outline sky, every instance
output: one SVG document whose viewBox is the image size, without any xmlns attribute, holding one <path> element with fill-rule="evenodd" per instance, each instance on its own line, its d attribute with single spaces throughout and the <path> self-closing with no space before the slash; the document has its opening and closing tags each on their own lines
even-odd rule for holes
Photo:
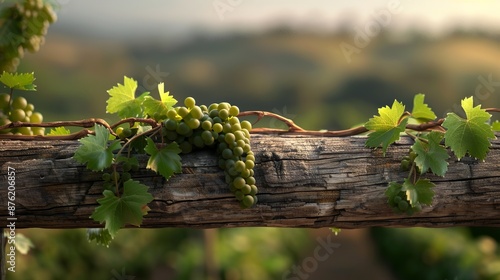
<svg viewBox="0 0 500 280">
<path fill-rule="evenodd" d="M 169 37 L 182 36 L 192 32 L 224 33 L 239 30 L 259 31 L 281 23 L 297 28 L 308 26 L 316 29 L 333 30 L 343 22 L 349 21 L 352 28 L 362 28 L 371 23 L 381 14 L 389 13 L 390 19 L 386 18 L 387 27 L 394 29 L 414 28 L 438 33 L 454 27 L 478 27 L 500 31 L 500 18 L 497 13 L 500 9 L 500 0 L 419 0 L 376 0 L 368 1 L 352 0 L 348 1 L 322 0 L 311 1 L 297 0 L 139 0 L 87 0 L 83 1 L 71 0 L 57 0 L 60 4 L 58 26 L 64 26 L 103 36 L 130 37 L 155 35 L 160 37 L 171 36 Z"/>
</svg>

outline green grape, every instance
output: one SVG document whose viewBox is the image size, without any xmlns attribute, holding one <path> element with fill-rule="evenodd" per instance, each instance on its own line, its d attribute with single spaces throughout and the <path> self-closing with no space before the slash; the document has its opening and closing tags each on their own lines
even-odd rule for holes
<svg viewBox="0 0 500 280">
<path fill-rule="evenodd" d="M 215 123 L 222 124 L 223 123 L 222 119 L 217 116 L 213 118 L 213 122 Z"/>
<path fill-rule="evenodd" d="M 235 192 L 235 195 L 238 201 L 239 201 L 243 200 L 244 196 L 245 196 L 242 192 L 238 190 L 238 191 Z"/>
<path fill-rule="evenodd" d="M 399 196 L 400 195 L 396 196 L 393 198 L 393 202 L 396 204 L 397 204 L 403 199 Z"/>
<path fill-rule="evenodd" d="M 244 153 L 243 148 L 236 146 L 238 147 L 234 147 L 233 150 L 233 152 L 235 156 L 239 157 Z"/>
<path fill-rule="evenodd" d="M 242 129 L 240 124 L 234 124 L 232 125 L 231 126 L 231 130 L 233 133 L 238 132 L 242 135 L 241 139 L 245 138 L 243 136 L 245 135 L 241 132 L 241 128 Z"/>
<path fill-rule="evenodd" d="M 209 117 L 213 118 L 218 117 L 219 117 L 219 111 L 216 109 L 214 109 L 209 112 Z"/>
<path fill-rule="evenodd" d="M 219 104 L 217 108 L 219 111 L 223 109 L 228 110 L 229 110 L 230 106 L 230 104 L 226 102 L 223 102 L 219 103 Z"/>
<path fill-rule="evenodd" d="M 9 105 L 10 99 L 10 98 L 9 94 L 5 93 L 1 94 L 0 95 L 0 110 L 7 109 Z"/>
<path fill-rule="evenodd" d="M 246 207 L 250 207 L 254 204 L 255 200 L 253 196 L 249 195 L 245 195 L 243 199 L 242 200 L 243 205 Z"/>
<path fill-rule="evenodd" d="M 254 161 L 247 159 L 246 158 L 245 164 L 248 169 L 253 169 L 255 164 L 254 165 Z"/>
<path fill-rule="evenodd" d="M 229 116 L 229 113 L 227 109 L 223 109 L 219 110 L 219 116 L 222 120 L 226 120 Z"/>
<path fill-rule="evenodd" d="M 404 158 L 401 162 L 400 166 L 401 170 L 402 170 L 406 171 L 410 169 L 410 161 L 409 161 L 405 159 Z"/>
<path fill-rule="evenodd" d="M 179 107 L 178 111 L 177 112 L 180 117 L 185 118 L 187 115 L 188 117 L 189 111 L 186 107 Z"/>
<path fill-rule="evenodd" d="M 242 176 L 240 177 L 246 178 L 250 177 L 250 170 L 245 168 L 245 169 L 242 170 L 240 175 Z"/>
<path fill-rule="evenodd" d="M 243 148 L 244 153 L 249 153 L 251 150 L 251 148 L 249 144 L 245 144 Z"/>
<path fill-rule="evenodd" d="M 102 176 L 102 180 L 106 181 L 110 181 L 111 177 L 111 174 L 107 173 L 103 173 Z"/>
<path fill-rule="evenodd" d="M 167 119 L 169 120 L 164 121 L 164 127 L 168 130 L 175 131 L 177 127 L 178 126 L 177 121 L 176 121 L 172 119 Z"/>
<path fill-rule="evenodd" d="M 241 123 L 241 127 L 244 129 L 248 129 L 246 130 L 249 131 L 252 129 L 252 126 L 250 122 L 245 120 L 246 121 L 242 121 Z"/>
<path fill-rule="evenodd" d="M 224 123 L 223 126 L 223 132 L 225 133 L 229 133 L 233 132 L 231 130 L 231 125 L 228 123 Z"/>
<path fill-rule="evenodd" d="M 2 126 L 10 124 L 12 122 L 9 119 L 5 118 L 0 118 L 0 126 Z M 11 130 L 11 129 L 2 129 L 1 131 L 0 129 L 0 133 L 2 134 L 6 134 L 12 131 Z"/>
<path fill-rule="evenodd" d="M 203 141 L 206 145 L 209 145 L 213 143 L 214 142 L 214 138 L 211 131 L 206 130 L 202 132 L 201 137 Z"/>
<path fill-rule="evenodd" d="M 241 188 L 241 192 L 244 194 L 250 194 L 251 190 L 251 186 L 247 184 L 243 184 L 245 185 Z"/>
<path fill-rule="evenodd" d="M 191 116 L 196 119 L 201 119 L 203 117 L 203 113 L 200 107 L 199 106 L 196 106 L 192 107 L 192 108 L 190 112 Z"/>
<path fill-rule="evenodd" d="M 187 120 L 187 122 L 186 122 L 189 127 L 190 128 L 194 130 L 198 128 L 200 125 L 200 121 L 198 119 L 194 118 Z"/>
<path fill-rule="evenodd" d="M 43 118 L 42 114 L 38 112 L 35 112 L 31 114 L 30 118 L 30 122 L 33 123 L 40 124 L 41 122 L 42 124 Z"/>
<path fill-rule="evenodd" d="M 406 200 L 402 200 L 398 202 L 398 206 L 399 210 L 404 211 L 406 211 L 408 209 L 409 205 L 407 201 Z"/>
<path fill-rule="evenodd" d="M 21 96 L 14 98 L 11 105 L 13 109 L 20 109 L 24 110 L 28 104 L 26 99 L 23 97 L 19 97 Z"/>
<path fill-rule="evenodd" d="M 18 129 L 17 127 L 17 132 L 21 133 L 23 135 L 33 135 L 33 134 L 30 128 L 28 127 L 19 127 Z"/>
<path fill-rule="evenodd" d="M 239 124 L 240 124 L 239 119 L 236 117 L 232 117 L 231 119 L 230 117 L 229 123 L 230 125 Z"/>
<path fill-rule="evenodd" d="M 224 137 L 224 141 L 228 144 L 230 144 L 234 142 L 235 142 L 236 138 L 235 140 L 235 135 L 232 133 L 226 133 Z"/>
<path fill-rule="evenodd" d="M 258 187 L 257 189 L 256 185 L 252 184 L 253 185 L 249 185 L 251 186 L 251 190 L 250 195 L 255 196 L 258 192 Z"/>
<path fill-rule="evenodd" d="M 202 122 L 201 125 L 202 129 L 206 131 L 208 131 L 212 129 L 212 122 L 208 120 L 206 120 Z"/>
<path fill-rule="evenodd" d="M 235 164 L 235 168 L 238 172 L 242 172 L 245 168 L 246 169 L 245 163 L 243 161 L 239 160 L 238 161 L 237 160 Z"/>
<path fill-rule="evenodd" d="M 23 121 L 25 119 L 26 115 L 24 111 L 25 110 L 19 109 L 13 109 L 15 110 L 11 111 L 9 118 L 12 122 Z"/>
<path fill-rule="evenodd" d="M 200 109 L 204 112 L 208 112 L 208 109 L 206 105 L 200 105 Z"/>
<path fill-rule="evenodd" d="M 236 117 L 239 113 L 240 111 L 238 107 L 236 106 L 231 106 L 229 110 L 230 117 L 231 116 Z"/>
<path fill-rule="evenodd" d="M 253 154 L 249 154 L 252 152 L 248 152 L 246 158 L 247 161 L 251 161 L 255 162 L 255 158 Z"/>
<path fill-rule="evenodd" d="M 187 97 L 184 101 L 184 105 L 188 108 L 192 108 L 194 107 L 196 103 L 194 98 L 190 97 Z"/>
<path fill-rule="evenodd" d="M 246 183 L 250 185 L 255 185 L 256 181 L 254 177 L 249 177 L 247 178 L 246 179 Z"/>
<path fill-rule="evenodd" d="M 223 126 L 219 123 L 214 123 L 212 127 L 213 131 L 219 133 L 221 133 L 223 130 Z"/>
<path fill-rule="evenodd" d="M 225 165 L 225 169 L 227 169 L 227 170 L 231 168 L 234 168 L 235 164 L 235 161 L 231 159 L 227 160 L 226 159 Z"/>
<path fill-rule="evenodd" d="M 215 103 L 211 103 L 213 104 L 209 105 L 208 110 L 209 112 L 213 110 L 216 110 L 217 109 L 219 104 Z"/>
<path fill-rule="evenodd" d="M 240 140 L 242 139 L 236 141 L 236 143 L 237 147 L 241 147 L 243 149 L 245 147 L 246 143 L 245 144 L 244 140 Z M 235 133 L 236 139 L 238 138 L 236 134 Z"/>
<path fill-rule="evenodd" d="M 233 153 L 228 147 L 226 150 L 225 148 L 222 152 L 222 157 L 225 159 L 231 159 L 233 157 Z"/>
<path fill-rule="evenodd" d="M 43 127 L 32 127 L 31 129 L 33 133 L 33 135 L 44 135 L 45 133 L 45 128 Z"/>
<path fill-rule="evenodd" d="M 240 189 L 244 187 L 246 183 L 245 181 L 246 180 L 241 177 L 237 177 L 233 180 L 233 184 L 235 188 Z"/>
<path fill-rule="evenodd" d="M 177 127 L 176 132 L 181 135 L 187 136 L 192 130 L 191 129 L 185 122 L 181 122 Z"/>
<path fill-rule="evenodd" d="M 175 109 L 170 109 L 169 111 L 168 109 L 167 115 L 168 119 L 173 120 L 177 120 L 182 117 L 180 117 Z"/>
</svg>

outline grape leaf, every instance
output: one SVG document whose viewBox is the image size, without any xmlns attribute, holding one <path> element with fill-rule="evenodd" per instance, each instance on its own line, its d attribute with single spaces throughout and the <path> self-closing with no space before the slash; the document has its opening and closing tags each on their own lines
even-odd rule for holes
<svg viewBox="0 0 500 280">
<path fill-rule="evenodd" d="M 0 81 L 8 87 L 12 89 L 22 90 L 29 91 L 36 91 L 36 85 L 33 84 L 34 80 L 35 80 L 34 73 L 11 73 L 4 71 L 0 77 Z"/>
<path fill-rule="evenodd" d="M 113 238 L 107 229 L 99 228 L 88 228 L 87 231 L 87 238 L 89 242 L 93 240 L 95 240 L 98 245 L 100 245 L 108 247 L 111 242 Z"/>
<path fill-rule="evenodd" d="M 56 128 L 52 128 L 48 134 L 46 135 L 50 136 L 67 135 L 69 135 L 71 133 L 70 130 L 69 130 L 64 127 L 58 127 Z"/>
<path fill-rule="evenodd" d="M 379 115 L 372 118 L 365 124 L 365 128 L 375 131 L 368 135 L 368 139 L 366 142 L 367 146 L 375 148 L 382 145 L 384 156 L 388 146 L 400 138 L 400 133 L 405 131 L 405 128 L 408 120 L 407 118 L 401 119 L 405 109 L 405 106 L 395 100 L 391 109 L 387 106 L 378 109 Z"/>
<path fill-rule="evenodd" d="M 146 96 L 148 96 L 150 92 L 145 92 L 141 95 L 135 99 L 135 92 L 137 88 L 137 81 L 131 78 L 124 76 L 124 84 L 119 84 L 111 89 L 107 91 L 110 97 L 107 101 L 107 105 L 106 109 L 108 113 L 117 113 L 119 117 L 123 118 L 134 117 L 143 117 L 142 104 Z"/>
<path fill-rule="evenodd" d="M 147 139 L 147 144 L 144 149 L 150 156 L 146 168 L 151 169 L 156 172 L 162 175 L 167 180 L 175 173 L 181 173 L 181 159 L 179 155 L 181 150 L 176 142 L 173 142 L 166 146 L 158 150 L 155 144 L 152 139 L 148 137 Z"/>
<path fill-rule="evenodd" d="M 76 151 L 73 157 L 74 159 L 83 164 L 87 163 L 87 168 L 96 171 L 101 171 L 111 165 L 113 158 L 113 151 L 121 148 L 121 143 L 117 140 L 113 141 L 108 145 L 108 139 L 110 134 L 107 128 L 101 125 L 95 124 L 95 135 L 89 135 L 79 140 L 81 146 Z"/>
<path fill-rule="evenodd" d="M 160 97 L 160 101 L 155 99 L 150 96 L 146 96 L 143 104 L 145 112 L 150 116 L 153 117 L 157 115 L 164 118 L 166 117 L 167 113 L 177 102 L 177 100 L 167 92 L 164 91 L 164 83 L 158 84 L 158 89 Z"/>
<path fill-rule="evenodd" d="M 431 205 L 434 194 L 434 191 L 431 189 L 436 186 L 428 179 L 420 179 L 413 185 L 409 179 L 405 179 L 405 180 L 402 186 L 402 191 L 406 192 L 407 199 L 412 207 L 415 207 L 420 204 Z"/>
<path fill-rule="evenodd" d="M 483 160 L 486 156 L 489 150 L 490 143 L 489 139 L 496 139 L 491 126 L 485 123 L 490 119 L 491 115 L 481 108 L 481 104 L 473 108 L 473 97 L 462 99 L 461 105 L 465 112 L 467 119 L 463 119 L 454 113 L 449 113 L 442 125 L 447 129 L 445 136 L 445 144 L 450 147 L 459 160 L 468 152 L 472 156 Z"/>
<path fill-rule="evenodd" d="M 491 126 L 493 131 L 500 131 L 500 121 L 498 120 L 497 120 L 493 122 Z"/>
<path fill-rule="evenodd" d="M 96 221 L 101 223 L 105 222 L 105 229 L 108 230 L 111 237 L 115 236 L 118 230 L 127 224 L 138 226 L 142 223 L 143 216 L 151 209 L 146 205 L 153 200 L 153 196 L 147 191 L 148 187 L 136 181 L 130 179 L 124 183 L 122 197 L 118 197 L 111 191 L 105 189 L 103 193 L 104 197 L 97 200 L 100 205 L 95 210 L 91 217 Z"/>
<path fill-rule="evenodd" d="M 430 107 L 426 104 L 424 102 L 425 95 L 421 93 L 415 95 L 414 100 L 412 113 L 411 113 L 413 118 L 417 119 L 418 121 L 423 122 L 431 121 L 437 118 L 437 117 Z"/>
<path fill-rule="evenodd" d="M 412 149 L 417 155 L 414 161 L 421 171 L 422 174 L 426 172 L 430 168 L 433 173 L 439 176 L 444 176 L 447 170 L 448 164 L 447 160 L 449 156 L 445 148 L 440 143 L 444 135 L 440 132 L 432 131 L 425 137 L 428 142 L 425 142 L 419 139 L 417 139 L 412 147 Z"/>
</svg>

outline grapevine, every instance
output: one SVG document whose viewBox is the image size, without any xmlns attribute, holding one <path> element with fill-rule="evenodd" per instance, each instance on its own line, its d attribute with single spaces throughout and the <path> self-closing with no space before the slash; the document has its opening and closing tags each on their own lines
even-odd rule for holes
<svg viewBox="0 0 500 280">
<path fill-rule="evenodd" d="M 459 159 L 467 155 L 484 161 L 489 150 L 490 140 L 496 138 L 494 132 L 500 130 L 500 122 L 491 122 L 491 112 L 500 112 L 495 108 L 482 109 L 480 105 L 474 107 L 472 97 L 461 100 L 465 118 L 450 112 L 444 119 L 438 119 L 430 107 L 424 103 L 424 94 L 415 95 L 412 112 L 406 111 L 403 104 L 395 100 L 391 107 L 387 106 L 379 108 L 379 113 L 362 126 L 340 131 L 311 131 L 303 129 L 290 120 L 270 112 L 256 111 L 240 112 L 238 107 L 225 102 L 199 106 L 193 97 L 184 98 L 183 106 L 177 106 L 177 100 L 164 90 L 163 82 L 158 85 L 158 98 L 154 98 L 148 91 L 136 96 L 137 83 L 133 78 L 124 77 L 124 82 L 108 90 L 107 112 L 118 116 L 122 119 L 113 125 L 102 119 L 91 119 L 76 121 L 42 122 L 42 114 L 33 111 L 35 107 L 22 97 L 13 95 L 14 90 L 36 91 L 33 73 L 15 74 L 5 72 L 0 76 L 0 80 L 10 91 L 0 96 L 0 138 L 15 139 L 79 139 L 80 145 L 73 158 L 91 170 L 102 173 L 103 197 L 97 200 L 99 205 L 90 217 L 96 221 L 104 224 L 104 229 L 88 229 L 88 239 L 107 246 L 119 229 L 127 225 L 140 226 L 144 215 L 151 209 L 147 206 L 153 199 L 146 185 L 132 179 L 132 173 L 139 169 L 139 162 L 135 155 L 142 153 L 149 157 L 145 167 L 162 176 L 167 180 L 177 173 L 181 173 L 181 155 L 200 149 L 212 149 L 219 158 L 219 167 L 224 171 L 225 181 L 241 208 L 250 208 L 257 204 L 257 188 L 254 176 L 255 156 L 251 148 L 250 132 L 303 134 L 325 136 L 347 136 L 367 133 L 366 147 L 381 148 L 384 155 L 391 144 L 399 140 L 402 134 L 410 136 L 415 142 L 401 161 L 401 169 L 408 171 L 408 177 L 402 182 L 389 182 L 385 193 L 389 207 L 400 213 L 412 214 L 433 203 L 435 184 L 423 176 L 429 172 L 439 176 L 446 176 L 450 154 L 449 149 Z M 265 128 L 253 128 L 251 123 L 239 118 L 256 114 L 259 120 L 264 117 L 273 117 L 288 125 L 289 130 L 277 130 Z M 80 132 L 70 133 L 69 126 L 84 127 Z M 44 128 L 52 128 L 48 135 L 44 134 Z"/>
</svg>

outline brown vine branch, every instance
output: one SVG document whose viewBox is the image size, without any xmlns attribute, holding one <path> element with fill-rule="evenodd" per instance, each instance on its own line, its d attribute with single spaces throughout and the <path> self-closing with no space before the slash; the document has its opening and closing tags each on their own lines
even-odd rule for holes
<svg viewBox="0 0 500 280">
<path fill-rule="evenodd" d="M 151 125 L 154 128 L 160 125 L 155 120 L 143 118 L 129 118 L 121 120 L 113 125 L 109 125 L 104 119 L 98 118 L 91 118 L 77 121 L 61 121 L 40 123 L 18 122 L 13 122 L 6 125 L 0 126 L 0 130 L 22 127 L 42 127 L 46 128 L 76 126 L 77 127 L 89 128 L 99 124 L 107 128 L 112 135 L 117 136 L 113 129 L 122 124 L 128 123 L 132 126 L 134 122 L 146 123 Z M 25 140 L 76 140 L 84 137 L 90 134 L 94 132 L 88 129 L 83 129 L 80 131 L 66 135 L 55 135 L 51 136 L 47 135 L 16 135 L 0 134 L 0 139 Z"/>
</svg>

